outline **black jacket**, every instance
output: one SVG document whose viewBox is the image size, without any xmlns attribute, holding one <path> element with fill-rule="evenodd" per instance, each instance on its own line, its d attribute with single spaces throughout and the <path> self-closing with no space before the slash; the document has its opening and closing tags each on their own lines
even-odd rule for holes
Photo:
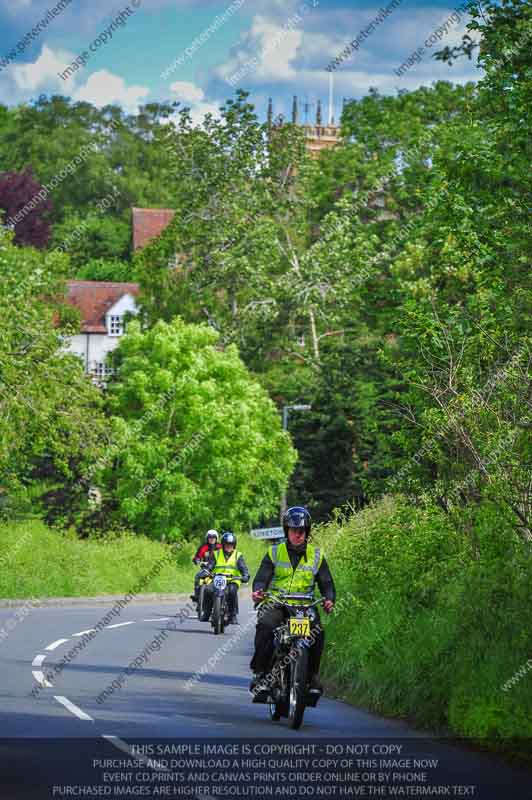
<svg viewBox="0 0 532 800">
<path fill-rule="evenodd" d="M 336 592 L 334 582 L 329 567 L 325 558 L 323 558 L 322 563 L 316 577 L 316 581 L 321 594 L 326 599 L 335 601 L 336 597 Z M 266 553 L 260 565 L 252 586 L 252 591 L 266 590 L 271 582 L 274 574 L 274 566 L 268 552 Z M 288 541 L 286 541 L 290 561 L 294 571 L 302 557 L 306 559 L 306 547 L 304 552 L 299 553 L 294 550 Z"/>
<path fill-rule="evenodd" d="M 241 555 L 237 560 L 236 564 L 242 576 L 242 583 L 247 583 L 250 578 L 249 570 L 245 562 L 243 555 Z M 210 568 L 211 570 L 215 563 L 215 558 L 214 553 L 210 553 L 209 558 L 204 559 L 207 561 L 209 570 Z"/>
</svg>

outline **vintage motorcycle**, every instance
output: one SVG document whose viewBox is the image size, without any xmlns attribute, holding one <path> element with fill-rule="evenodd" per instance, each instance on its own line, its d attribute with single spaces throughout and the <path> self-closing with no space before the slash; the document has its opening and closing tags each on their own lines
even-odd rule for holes
<svg viewBox="0 0 532 800">
<path fill-rule="evenodd" d="M 233 574 L 229 573 L 214 573 L 205 566 L 206 580 L 213 583 L 213 603 L 210 617 L 210 621 L 216 635 L 223 633 L 229 621 L 229 613 L 226 590 L 229 582 L 237 580 Z M 204 594 L 206 583 L 203 586 L 203 592 L 200 591 L 198 609 L 201 602 L 202 612 L 203 610 Z"/>
<path fill-rule="evenodd" d="M 297 729 L 301 726 L 306 706 L 315 707 L 323 691 L 308 689 L 308 667 L 309 647 L 312 642 L 311 622 L 317 617 L 314 608 L 323 602 L 323 598 L 315 601 L 313 595 L 281 593 L 277 596 L 267 591 L 264 596 L 276 605 L 287 610 L 287 619 L 274 630 L 274 652 L 271 664 L 265 678 L 253 691 L 253 703 L 268 703 L 272 721 L 277 721 L 282 717 L 287 717 L 291 729 Z"/>
</svg>

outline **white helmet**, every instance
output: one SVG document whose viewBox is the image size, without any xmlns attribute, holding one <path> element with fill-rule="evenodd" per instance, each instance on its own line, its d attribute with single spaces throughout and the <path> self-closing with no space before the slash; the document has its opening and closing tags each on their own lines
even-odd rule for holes
<svg viewBox="0 0 532 800">
<path fill-rule="evenodd" d="M 219 536 L 218 532 L 214 529 L 209 529 L 206 534 L 205 538 L 205 542 L 208 543 L 209 536 L 210 537 L 215 537 L 216 541 L 218 541 Z"/>
</svg>

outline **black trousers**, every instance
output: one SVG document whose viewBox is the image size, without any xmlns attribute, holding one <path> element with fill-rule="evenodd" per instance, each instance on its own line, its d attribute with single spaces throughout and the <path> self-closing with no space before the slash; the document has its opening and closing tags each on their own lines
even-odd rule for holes
<svg viewBox="0 0 532 800">
<path fill-rule="evenodd" d="M 255 637 L 255 652 L 249 666 L 255 673 L 263 673 L 268 671 L 271 665 L 274 649 L 274 641 L 273 632 L 287 617 L 287 611 L 281 608 L 270 608 L 263 611 L 258 610 L 258 620 Z M 324 645 L 325 635 L 318 614 L 311 626 L 313 641 L 309 649 L 309 672 L 311 676 L 318 674 Z"/>
<path fill-rule="evenodd" d="M 234 582 L 228 582 L 226 589 L 227 606 L 230 616 L 238 613 L 238 583 Z M 204 596 L 204 600 L 203 609 L 209 618 L 212 610 L 214 590 L 213 584 L 211 583 L 206 585 Z"/>
<path fill-rule="evenodd" d="M 194 592 L 197 596 L 199 589 L 199 583 L 200 579 L 208 574 L 203 569 L 198 571 L 195 575 L 194 580 Z"/>
</svg>

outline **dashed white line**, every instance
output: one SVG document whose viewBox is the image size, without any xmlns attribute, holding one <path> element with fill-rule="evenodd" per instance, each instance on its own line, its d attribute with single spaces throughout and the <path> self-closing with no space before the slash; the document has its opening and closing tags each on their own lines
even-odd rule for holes
<svg viewBox="0 0 532 800">
<path fill-rule="evenodd" d="M 164 771 L 170 771 L 169 768 L 159 762 L 155 761 L 147 756 L 140 754 L 134 753 L 131 746 L 126 742 L 117 736 L 115 735 L 106 735 L 102 734 L 102 738 L 106 740 L 115 747 L 125 753 L 131 756 L 134 755 L 135 759 L 141 762 L 149 761 L 148 766 L 154 768 Z"/>
<path fill-rule="evenodd" d="M 167 621 L 171 619 L 171 617 L 164 617 L 160 618 L 156 618 L 144 619 L 143 622 L 150 622 Z"/>
<path fill-rule="evenodd" d="M 34 659 L 32 663 L 32 666 L 39 667 L 41 666 L 46 657 L 46 655 L 38 654 Z"/>
<path fill-rule="evenodd" d="M 96 629 L 90 629 L 72 634 L 73 637 L 80 637 L 87 634 L 94 632 L 96 632 Z"/>
<path fill-rule="evenodd" d="M 54 699 L 61 703 L 64 707 L 81 720 L 94 722 L 93 718 L 88 715 L 81 709 L 75 705 L 64 696 L 54 696 Z"/>
<path fill-rule="evenodd" d="M 32 674 L 36 681 L 44 688 L 51 688 L 52 684 L 46 679 L 42 671 L 32 671 Z"/>
<path fill-rule="evenodd" d="M 129 622 L 124 622 L 106 626 L 105 625 L 106 629 L 110 629 L 117 628 L 129 625 L 134 624 L 135 621 L 127 621 Z"/>
<path fill-rule="evenodd" d="M 62 638 L 64 639 L 59 639 L 46 647 L 45 649 L 48 651 L 52 651 L 54 650 L 62 644 L 67 642 L 70 640 L 68 639 Z"/>
</svg>

